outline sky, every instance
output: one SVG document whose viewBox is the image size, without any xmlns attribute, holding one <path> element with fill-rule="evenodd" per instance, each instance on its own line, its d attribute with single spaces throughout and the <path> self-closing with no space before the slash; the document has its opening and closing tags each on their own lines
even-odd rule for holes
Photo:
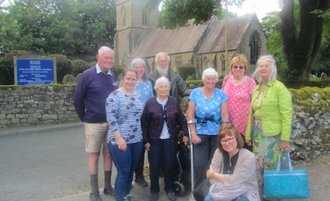
<svg viewBox="0 0 330 201">
<path fill-rule="evenodd" d="M 228 6 L 228 11 L 236 13 L 239 16 L 241 16 L 248 13 L 253 13 L 254 11 L 254 4 L 255 6 L 255 11 L 258 17 L 260 22 L 262 22 L 262 18 L 269 12 L 274 11 L 279 11 L 281 10 L 278 3 L 278 0 L 245 0 L 245 4 L 244 2 L 241 6 L 241 8 L 239 8 L 236 6 Z"/>
</svg>

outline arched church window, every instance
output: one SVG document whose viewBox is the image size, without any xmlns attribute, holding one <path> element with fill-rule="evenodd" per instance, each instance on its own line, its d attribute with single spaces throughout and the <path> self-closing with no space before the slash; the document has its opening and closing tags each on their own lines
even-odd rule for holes
<svg viewBox="0 0 330 201">
<path fill-rule="evenodd" d="M 250 64 L 251 64 L 255 65 L 258 59 L 259 55 L 259 49 L 260 49 L 259 47 L 261 43 L 260 44 L 260 39 L 259 35 L 257 31 L 256 31 L 254 32 L 253 32 L 250 38 L 250 44 L 249 42 L 250 50 Z"/>
<path fill-rule="evenodd" d="M 148 17 L 149 17 L 145 10 L 143 10 L 142 15 L 142 23 L 144 26 L 148 26 L 149 22 L 148 24 Z"/>
<path fill-rule="evenodd" d="M 207 57 L 205 56 L 203 60 L 204 62 L 204 69 L 208 68 L 209 67 L 208 64 L 209 66 L 209 61 Z"/>
<path fill-rule="evenodd" d="M 225 64 L 225 59 L 223 54 L 220 58 L 221 63 L 221 67 L 222 71 L 221 70 L 222 74 L 224 74 L 226 69 Z"/>
<path fill-rule="evenodd" d="M 123 7 L 121 9 L 121 15 L 122 23 L 122 27 L 125 27 L 126 25 L 126 12 L 127 14 L 126 9 L 127 8 Z"/>
</svg>

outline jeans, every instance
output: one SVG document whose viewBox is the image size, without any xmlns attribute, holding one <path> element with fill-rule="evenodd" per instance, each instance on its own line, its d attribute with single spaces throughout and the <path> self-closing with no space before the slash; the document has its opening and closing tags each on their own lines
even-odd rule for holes
<svg viewBox="0 0 330 201">
<path fill-rule="evenodd" d="M 122 151 L 118 149 L 118 145 L 114 145 L 108 144 L 108 146 L 109 152 L 117 170 L 117 175 L 115 183 L 115 200 L 118 201 L 124 201 L 124 197 L 128 194 L 130 194 L 132 179 L 133 181 L 133 176 L 135 167 L 140 157 L 140 156 L 142 149 L 143 144 L 142 141 L 140 142 L 131 144 L 127 144 L 127 149 L 126 151 Z"/>
<path fill-rule="evenodd" d="M 200 144 L 194 145 L 193 150 L 194 148 L 194 188 L 196 188 L 201 185 L 206 178 L 206 173 L 211 163 L 214 153 L 217 148 L 217 135 L 206 135 L 198 134 L 198 135 L 201 139 L 202 140 Z"/>
<path fill-rule="evenodd" d="M 142 176 L 143 178 L 144 174 L 143 176 L 144 165 L 144 162 L 145 148 L 143 147 L 142 151 L 137 164 L 135 170 L 135 178 Z"/>
<path fill-rule="evenodd" d="M 244 195 L 242 195 L 232 200 L 233 201 L 249 201 L 247 197 Z M 213 201 L 212 197 L 210 195 L 206 195 L 208 196 L 203 200 L 206 201 Z"/>
</svg>

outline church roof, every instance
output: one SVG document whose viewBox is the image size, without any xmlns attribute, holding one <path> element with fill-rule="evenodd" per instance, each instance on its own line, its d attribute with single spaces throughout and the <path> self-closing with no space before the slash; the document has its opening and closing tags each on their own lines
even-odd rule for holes
<svg viewBox="0 0 330 201">
<path fill-rule="evenodd" d="M 154 56 L 160 52 L 166 52 L 167 54 L 171 54 L 189 52 L 193 51 L 199 40 L 201 36 L 207 27 L 207 23 L 202 25 L 195 25 L 184 27 L 177 28 L 172 30 L 168 30 L 159 28 L 154 30 L 146 31 L 142 36 L 139 42 L 138 46 L 128 57 L 147 57 Z"/>
<path fill-rule="evenodd" d="M 165 52 L 170 55 L 173 54 L 180 53 L 193 52 L 199 41 L 202 40 L 201 47 L 197 51 L 200 53 L 218 52 L 225 51 L 225 20 L 217 21 L 213 23 L 210 30 L 205 39 L 201 38 L 203 34 L 207 29 L 212 20 L 206 24 L 199 25 L 195 25 L 168 30 L 159 28 L 154 30 L 145 31 L 138 42 L 138 46 L 128 57 L 150 57 L 155 55 L 160 52 Z M 254 14 L 228 19 L 228 50 L 233 50 L 237 49 L 253 17 L 257 17 Z"/>
<path fill-rule="evenodd" d="M 228 19 L 228 42 L 227 46 L 228 50 L 236 50 L 238 47 L 251 21 L 253 17 L 257 17 L 253 14 L 249 15 L 246 15 L 239 17 Z M 215 23 L 210 32 L 206 38 L 198 52 L 199 53 L 205 53 L 225 51 L 225 20 L 222 20 Z"/>
</svg>

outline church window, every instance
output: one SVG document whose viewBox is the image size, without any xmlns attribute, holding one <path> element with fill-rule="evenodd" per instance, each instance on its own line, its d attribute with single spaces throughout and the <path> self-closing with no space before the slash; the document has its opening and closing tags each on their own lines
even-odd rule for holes
<svg viewBox="0 0 330 201">
<path fill-rule="evenodd" d="M 149 17 L 145 10 L 143 10 L 142 15 L 142 23 L 144 26 L 148 26 L 149 23 L 148 22 Z"/>
<path fill-rule="evenodd" d="M 250 44 L 249 42 L 250 50 L 250 62 L 251 64 L 255 65 L 258 59 L 259 55 L 259 51 L 260 39 L 259 35 L 257 31 L 256 31 L 254 32 L 253 32 L 250 38 Z"/>
<path fill-rule="evenodd" d="M 176 56 L 175 59 L 175 64 L 177 69 L 179 69 L 180 66 L 181 68 L 182 64 L 182 56 Z"/>
<path fill-rule="evenodd" d="M 209 66 L 209 61 L 207 57 L 205 56 L 203 60 L 204 62 L 204 69 L 208 68 Z"/>
<path fill-rule="evenodd" d="M 126 9 L 127 8 L 123 7 L 121 9 L 121 15 L 122 23 L 122 27 L 125 27 L 126 25 L 126 13 L 127 15 Z"/>
<path fill-rule="evenodd" d="M 225 59 L 223 54 L 220 58 L 222 71 L 221 70 L 222 74 L 224 74 L 226 69 L 225 64 Z"/>
</svg>

